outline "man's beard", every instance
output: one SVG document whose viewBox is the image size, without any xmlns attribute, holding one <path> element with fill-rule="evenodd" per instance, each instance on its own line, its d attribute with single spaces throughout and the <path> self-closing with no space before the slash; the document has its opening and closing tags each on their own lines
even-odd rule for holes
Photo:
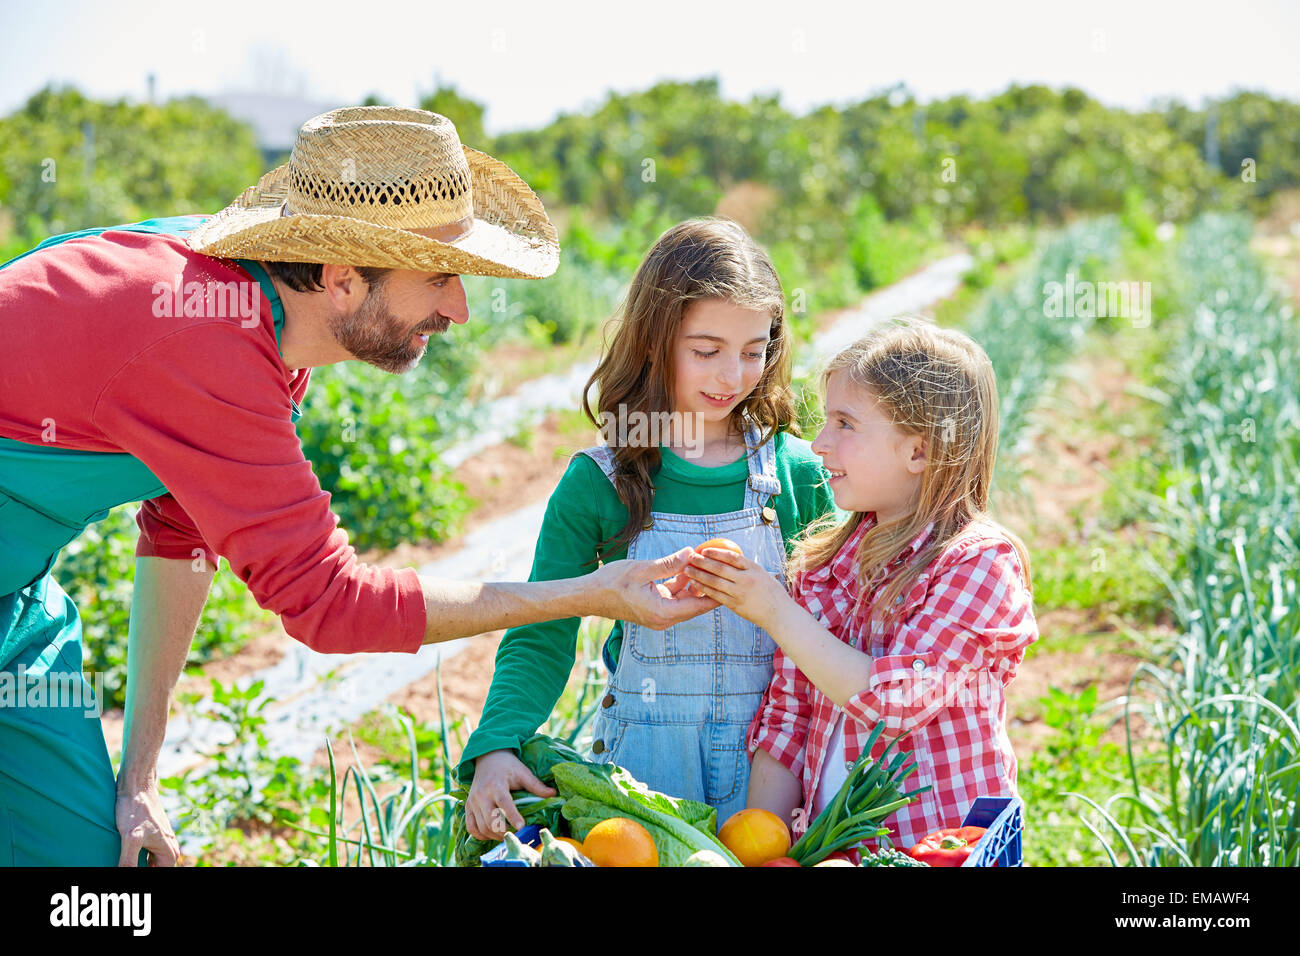
<svg viewBox="0 0 1300 956">
<path fill-rule="evenodd" d="M 331 331 L 338 343 L 355 357 L 390 373 L 401 374 L 410 371 L 416 366 L 427 346 L 412 342 L 412 336 L 418 334 L 441 334 L 449 328 L 450 320 L 440 315 L 432 316 L 414 330 L 405 329 L 389 309 L 381 284 L 368 290 L 366 298 L 356 312 L 351 315 L 331 318 Z"/>
</svg>

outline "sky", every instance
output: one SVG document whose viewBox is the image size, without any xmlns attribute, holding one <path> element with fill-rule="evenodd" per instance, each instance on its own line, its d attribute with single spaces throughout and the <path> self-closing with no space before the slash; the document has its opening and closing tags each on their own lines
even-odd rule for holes
<svg viewBox="0 0 1300 956">
<path fill-rule="evenodd" d="M 440 81 L 487 105 L 488 132 L 540 127 L 558 114 L 600 103 L 606 92 L 642 90 L 659 80 L 719 76 L 723 94 L 733 100 L 776 91 L 787 108 L 800 112 L 824 103 L 849 103 L 901 82 L 925 101 L 957 93 L 985 96 L 1016 82 L 1079 87 L 1108 104 L 1139 109 L 1164 96 L 1195 104 L 1238 88 L 1256 89 L 1300 101 L 1300 3 L 1291 2 L 1052 2 L 882 2 L 859 0 L 710 4 L 701 0 L 632 0 L 620 3 L 516 2 L 316 2 L 305 4 L 224 0 L 220 4 L 121 0 L 110 3 L 0 0 L 0 116 L 51 82 L 73 84 L 92 97 L 145 99 L 148 73 L 155 74 L 159 98 L 240 90 L 292 94 L 341 106 L 358 103 L 370 92 L 396 105 L 413 105 Z"/>
</svg>

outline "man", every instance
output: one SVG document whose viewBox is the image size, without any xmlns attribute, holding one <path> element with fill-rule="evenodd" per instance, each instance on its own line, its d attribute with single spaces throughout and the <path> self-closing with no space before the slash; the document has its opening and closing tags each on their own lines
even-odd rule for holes
<svg viewBox="0 0 1300 956">
<path fill-rule="evenodd" d="M 421 645 L 537 621 L 589 614 L 665 627 L 716 606 L 681 592 L 689 549 L 656 562 L 615 562 L 573 581 L 484 584 L 423 579 L 414 571 L 360 565 L 302 452 L 294 427 L 312 368 L 357 358 L 397 374 L 416 366 L 430 337 L 469 320 L 460 274 L 544 279 L 559 264 L 556 232 L 533 192 L 505 164 L 461 145 L 451 121 L 424 111 L 373 107 L 332 111 L 303 126 L 291 159 L 212 218 L 181 217 L 56 237 L 0 268 L 0 315 L 6 343 L 0 361 L 0 679 L 57 686 L 83 679 L 80 623 L 75 606 L 48 574 L 60 549 L 117 504 L 143 500 L 131 616 L 123 757 L 115 782 L 99 722 L 65 700 L 0 707 L 0 864 L 134 864 L 146 850 L 159 865 L 174 864 L 179 850 L 160 803 L 155 769 L 170 699 L 221 554 L 262 606 L 278 612 L 288 633 L 322 652 L 416 651 Z"/>
</svg>

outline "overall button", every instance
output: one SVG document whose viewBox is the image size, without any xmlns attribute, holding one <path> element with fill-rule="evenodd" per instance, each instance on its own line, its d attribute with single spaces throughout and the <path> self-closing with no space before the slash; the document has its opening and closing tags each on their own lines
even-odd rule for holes
<svg viewBox="0 0 1300 956">
<path fill-rule="evenodd" d="M 917 672 L 922 672 L 925 668 L 925 662 L 921 659 L 916 659 L 913 664 L 913 670 Z"/>
<path fill-rule="evenodd" d="M 602 707 L 607 708 L 614 706 L 615 702 L 614 694 L 607 694 L 602 701 Z"/>
<path fill-rule="evenodd" d="M 598 755 L 603 753 L 606 748 L 604 742 L 601 740 L 595 740 L 592 745 L 592 753 Z"/>
<path fill-rule="evenodd" d="M 762 510 L 762 520 L 767 524 L 773 524 L 777 519 L 777 513 L 773 508 L 764 506 Z"/>
</svg>

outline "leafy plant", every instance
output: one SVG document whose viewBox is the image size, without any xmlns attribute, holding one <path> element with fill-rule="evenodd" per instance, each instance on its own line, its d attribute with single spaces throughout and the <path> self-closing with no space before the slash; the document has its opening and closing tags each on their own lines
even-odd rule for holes
<svg viewBox="0 0 1300 956">
<path fill-rule="evenodd" d="M 64 548 L 51 572 L 76 604 L 82 623 L 85 652 L 84 666 L 87 672 L 104 674 L 105 708 L 122 707 L 125 700 L 129 624 L 135 566 L 135 549 L 138 533 L 134 518 L 137 505 L 126 505 L 113 509 L 105 519 L 91 526 Z M 216 573 L 187 658 L 187 665 L 197 665 L 232 654 L 257 630 L 270 624 L 272 617 L 258 606 L 243 583 L 226 568 Z"/>
<path fill-rule="evenodd" d="M 195 716 L 222 724 L 232 739 L 229 745 L 203 754 L 211 763 L 159 781 L 163 788 L 177 792 L 182 804 L 175 831 L 205 839 L 209 845 L 235 824 L 257 823 L 284 827 L 299 822 L 304 807 L 309 807 L 325 794 L 321 775 L 306 772 L 297 759 L 285 756 L 273 759 L 266 754 L 268 742 L 264 729 L 267 720 L 261 713 L 271 699 L 264 695 L 264 682 L 258 681 L 241 690 L 236 684 L 226 685 L 212 679 L 210 704 Z"/>
<path fill-rule="evenodd" d="M 327 838 L 327 865 L 412 866 L 450 866 L 454 847 L 449 811 L 456 801 L 445 788 L 429 791 L 422 780 L 419 745 L 414 723 L 408 716 L 391 711 L 392 719 L 404 730 L 408 743 L 409 762 L 400 772 L 389 763 L 367 770 L 352 745 L 354 760 L 339 781 L 332 743 L 326 740 L 329 763 L 329 813 L 323 813 L 319 807 L 311 809 L 314 828 L 301 828 L 308 834 Z M 350 781 L 361 810 L 358 819 L 348 826 L 343 823 L 342 806 Z M 442 779 L 445 783 L 449 764 L 445 749 L 445 736 L 439 735 L 444 759 Z M 312 856 L 300 859 L 303 865 L 319 865 Z M 397 784 L 381 797 L 378 788 L 388 784 Z"/>
<path fill-rule="evenodd" d="M 331 744 L 328 795 L 320 797 L 310 812 L 311 826 L 299 829 L 324 841 L 323 850 L 309 850 L 300 861 L 303 865 L 396 865 L 451 866 L 458 837 L 452 820 L 457 784 L 452 744 L 458 754 L 464 743 L 464 718 L 449 719 L 444 706 L 439 675 L 439 714 L 437 724 L 417 724 L 408 716 L 389 709 L 386 720 L 400 732 L 381 731 L 373 719 L 364 722 L 366 736 L 397 756 L 368 771 L 354 751 L 355 762 L 339 778 Z M 579 629 L 575 673 L 542 732 L 574 748 L 584 748 L 590 744 L 590 731 L 601 686 L 599 648 L 609 622 L 588 618 Z M 352 821 L 343 816 L 349 785 L 360 806 L 360 815 Z M 319 804 L 327 799 L 328 811 Z"/>
<path fill-rule="evenodd" d="M 1073 809 L 1070 794 L 1079 793 L 1097 797 L 1108 794 L 1125 778 L 1126 757 L 1117 744 L 1102 739 L 1109 722 L 1101 718 L 1096 686 L 1090 686 L 1077 695 L 1053 687 L 1039 700 L 1044 724 L 1053 731 L 1021 766 L 1018 775 L 1018 788 L 1026 806 L 1025 864 L 1054 866 L 1104 863 L 1106 859 Z"/>
</svg>

